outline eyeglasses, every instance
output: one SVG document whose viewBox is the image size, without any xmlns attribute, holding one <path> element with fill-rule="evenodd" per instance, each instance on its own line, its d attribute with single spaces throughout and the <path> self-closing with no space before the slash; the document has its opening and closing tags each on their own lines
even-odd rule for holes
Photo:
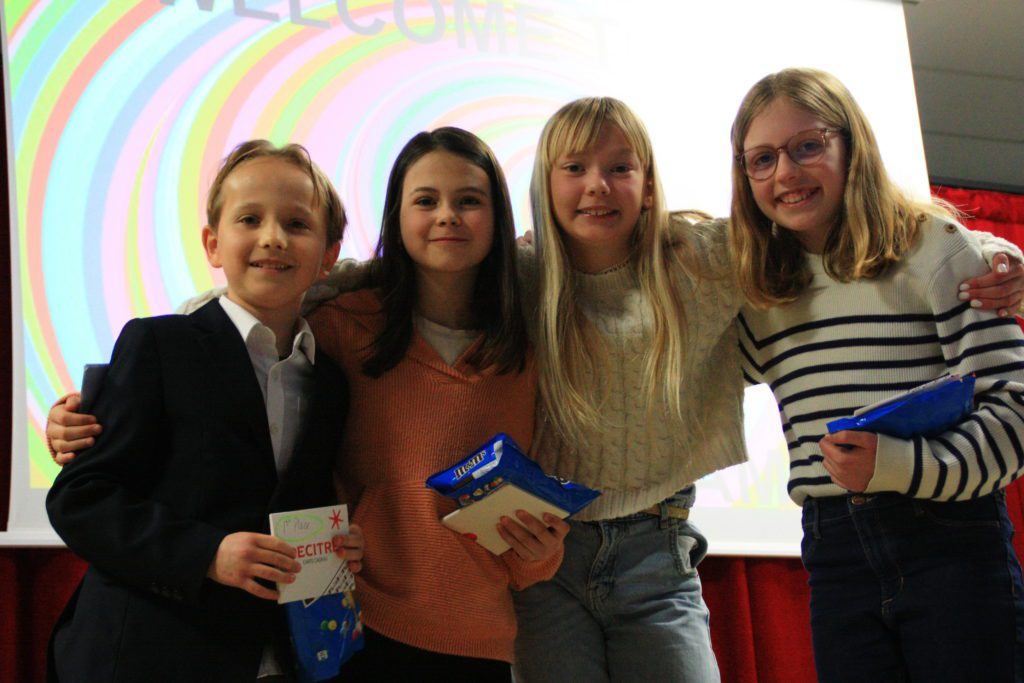
<svg viewBox="0 0 1024 683">
<path fill-rule="evenodd" d="M 752 180 L 765 180 L 773 176 L 776 170 L 780 153 L 784 150 L 794 163 L 803 166 L 813 163 L 822 157 L 826 151 L 828 138 L 842 131 L 838 129 L 822 128 L 802 131 L 792 136 L 783 146 L 775 148 L 764 146 L 759 146 L 743 152 L 735 157 L 740 163 L 745 174 Z"/>
</svg>

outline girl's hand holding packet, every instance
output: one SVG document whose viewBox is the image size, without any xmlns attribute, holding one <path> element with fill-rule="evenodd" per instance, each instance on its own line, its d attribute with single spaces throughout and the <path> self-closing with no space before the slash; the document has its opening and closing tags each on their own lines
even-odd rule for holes
<svg viewBox="0 0 1024 683">
<path fill-rule="evenodd" d="M 906 439 L 916 436 L 932 436 L 942 432 L 961 421 L 972 410 L 975 380 L 974 376 L 946 375 L 935 380 L 873 405 L 867 406 L 855 412 L 853 416 L 827 422 L 829 433 L 846 430 L 869 431 Z"/>
<path fill-rule="evenodd" d="M 426 482 L 427 486 L 456 501 L 458 508 L 441 520 L 443 524 L 479 543 L 496 555 L 510 548 L 495 529 L 502 516 L 518 521 L 515 510 L 523 510 L 539 518 L 546 512 L 563 519 L 577 512 L 599 496 L 600 492 L 544 473 L 537 464 L 525 456 L 513 440 L 501 432 L 454 466 L 431 475 Z"/>
</svg>

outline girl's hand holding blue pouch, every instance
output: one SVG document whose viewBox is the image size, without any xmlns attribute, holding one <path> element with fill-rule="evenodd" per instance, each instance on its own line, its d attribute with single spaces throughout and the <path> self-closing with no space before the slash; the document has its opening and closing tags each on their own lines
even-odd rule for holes
<svg viewBox="0 0 1024 683">
<path fill-rule="evenodd" d="M 826 424 L 830 433 L 846 430 L 868 431 L 906 439 L 916 436 L 933 436 L 943 432 L 961 421 L 972 410 L 975 376 L 946 375 L 935 380 L 881 402 L 859 409 L 853 416 L 832 421 Z"/>
</svg>

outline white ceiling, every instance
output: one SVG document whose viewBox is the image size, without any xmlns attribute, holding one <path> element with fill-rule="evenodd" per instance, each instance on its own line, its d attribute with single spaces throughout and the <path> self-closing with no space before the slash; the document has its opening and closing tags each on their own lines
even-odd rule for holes
<svg viewBox="0 0 1024 683">
<path fill-rule="evenodd" d="M 904 3 L 905 13 L 929 174 L 933 182 L 1024 193 L 1024 0 L 922 0 Z"/>
</svg>

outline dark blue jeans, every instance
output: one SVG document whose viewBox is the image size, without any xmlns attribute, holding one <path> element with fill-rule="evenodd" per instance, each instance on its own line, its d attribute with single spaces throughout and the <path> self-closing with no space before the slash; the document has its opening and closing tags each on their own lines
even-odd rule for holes
<svg viewBox="0 0 1024 683">
<path fill-rule="evenodd" d="M 896 494 L 858 495 L 806 500 L 803 509 L 802 559 L 810 574 L 813 649 L 820 682 L 838 681 L 1007 682 L 1024 680 L 1024 587 L 1019 563 L 1011 543 L 1013 529 L 1006 512 L 1005 495 L 1000 492 L 974 500 L 948 503 L 910 499 Z"/>
</svg>

